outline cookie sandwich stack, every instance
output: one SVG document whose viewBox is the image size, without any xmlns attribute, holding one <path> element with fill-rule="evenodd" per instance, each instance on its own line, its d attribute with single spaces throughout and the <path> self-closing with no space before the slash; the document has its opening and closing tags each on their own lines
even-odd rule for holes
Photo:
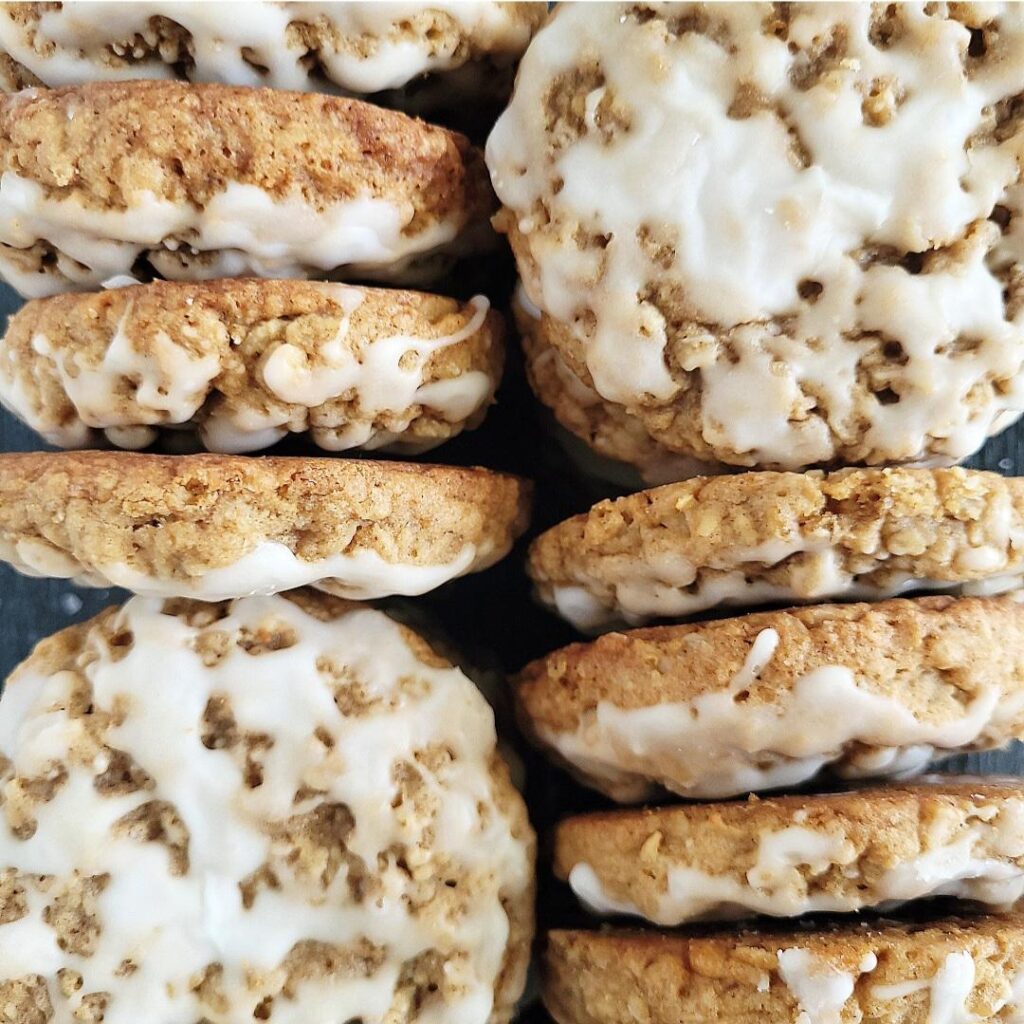
<svg viewBox="0 0 1024 1024">
<path fill-rule="evenodd" d="M 503 325 L 482 295 L 464 301 L 403 286 L 437 286 L 454 261 L 489 248 L 492 197 L 481 157 L 464 136 L 354 95 L 445 115 L 482 105 L 481 89 L 499 88 L 544 12 L 540 5 L 264 4 L 5 5 L 0 12 L 0 180 L 0 274 L 28 298 L 0 341 L 0 401 L 51 443 L 71 451 L 0 456 L 0 556 L 22 572 L 135 591 L 129 602 L 44 640 L 7 681 L 0 707 L 0 1008 L 11 1023 L 163 1021 L 508 1021 L 523 989 L 533 927 L 533 832 L 498 748 L 492 711 L 475 685 L 419 635 L 364 601 L 418 595 L 502 559 L 528 522 L 529 484 L 485 469 L 315 456 L 246 456 L 290 436 L 331 453 L 379 449 L 418 454 L 481 422 L 502 372 Z"/>
<path fill-rule="evenodd" d="M 678 796 L 692 802 L 567 817 L 554 833 L 554 869 L 595 914 L 642 919 L 644 930 L 555 930 L 546 939 L 544 1001 L 560 1024 L 774 1020 L 808 1024 L 1014 1020 L 1022 1013 L 1024 920 L 1010 910 L 1024 892 L 1024 793 L 1018 782 L 947 777 L 896 783 L 942 756 L 997 747 L 1024 736 L 1024 606 L 1017 601 L 1024 571 L 1024 482 L 956 467 L 1024 409 L 1021 199 L 1024 12 L 1014 6 L 697 4 L 562 4 L 525 54 L 510 105 L 487 142 L 487 160 L 521 278 L 518 312 L 534 389 L 566 431 L 657 487 L 601 503 L 539 536 L 528 561 L 539 599 L 583 632 L 606 634 L 531 662 L 514 682 L 524 730 L 576 778 L 622 805 Z M 862 784 L 831 794 L 757 795 L 839 776 Z M 935 895 L 963 900 L 955 909 L 918 902 Z M 698 921 L 760 917 L 738 925 Z"/>
</svg>

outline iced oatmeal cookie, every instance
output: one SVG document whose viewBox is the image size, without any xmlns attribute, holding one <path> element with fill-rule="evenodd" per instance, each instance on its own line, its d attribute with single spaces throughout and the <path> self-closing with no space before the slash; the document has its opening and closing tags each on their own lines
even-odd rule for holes
<svg viewBox="0 0 1024 1024">
<path fill-rule="evenodd" d="M 578 399 L 539 389 L 570 431 L 643 465 L 646 444 L 690 460 L 775 469 L 894 463 L 950 464 L 965 458 L 1024 409 L 1024 120 L 1024 9 L 1014 4 L 616 4 L 562 4 L 522 60 L 515 96 L 488 141 L 487 162 L 503 209 L 497 222 L 513 244 L 526 294 L 540 315 L 532 332 L 599 401 L 620 409 L 628 427 L 609 422 L 599 432 L 569 409 Z"/>
</svg>

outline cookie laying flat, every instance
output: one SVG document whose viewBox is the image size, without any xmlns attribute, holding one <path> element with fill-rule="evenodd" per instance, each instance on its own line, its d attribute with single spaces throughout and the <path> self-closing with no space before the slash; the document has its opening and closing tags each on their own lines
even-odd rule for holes
<svg viewBox="0 0 1024 1024">
<path fill-rule="evenodd" d="M 1009 598 L 926 598 L 867 604 L 814 606 L 688 625 L 659 627 L 606 635 L 589 644 L 574 644 L 527 665 L 514 683 L 519 712 L 526 731 L 584 782 L 621 802 L 637 802 L 657 795 L 661 787 L 691 798 L 716 798 L 799 784 L 826 768 L 846 777 L 884 776 L 918 771 L 934 756 L 997 747 L 1024 735 L 1024 606 Z"/>
<path fill-rule="evenodd" d="M 1024 571 L 1024 480 L 957 468 L 932 470 L 897 468 L 796 474 L 752 473 L 682 482 L 607 501 L 546 531 L 531 545 L 528 566 L 540 599 L 584 632 L 691 615 L 713 607 L 833 599 L 879 599 L 915 590 L 989 594 L 1020 588 Z"/>
<path fill-rule="evenodd" d="M 30 302 L 11 317 L 0 347 L 0 401 L 50 442 L 62 447 L 91 447 L 108 440 L 123 448 L 143 448 L 154 442 L 164 428 L 197 432 L 204 446 L 214 451 L 241 452 L 267 447 L 290 433 L 305 432 L 321 447 L 335 451 L 356 447 L 424 451 L 480 422 L 497 386 L 503 362 L 503 324 L 481 295 L 466 303 L 429 294 L 313 282 L 228 279 L 195 283 L 160 282 L 93 293 L 73 293 Z"/>
<path fill-rule="evenodd" d="M 554 869 L 591 911 L 601 914 L 630 914 L 668 927 L 699 920 L 753 916 L 795 917 L 814 912 L 854 912 L 866 908 L 882 908 L 935 895 L 955 896 L 1006 909 L 1024 896 L 1024 784 L 1017 780 L 986 780 L 936 776 L 919 785 L 891 785 L 829 795 L 791 796 L 741 802 L 597 813 L 561 821 L 555 836 Z"/>
<path fill-rule="evenodd" d="M 9 92 L 40 85 L 54 86 L 144 78 L 175 78 L 294 90 L 336 89 L 350 95 L 373 95 L 376 102 L 421 111 L 473 105 L 507 95 L 514 66 L 546 12 L 545 3 L 462 2 L 350 3 L 306 7 L 272 1 L 251 4 L 242 18 L 231 4 L 211 0 L 188 4 L 160 1 L 128 4 L 3 4 L 0 8 L 0 86 Z"/>
<path fill-rule="evenodd" d="M 1019 416 L 1024 404 L 1024 198 L 1019 179 L 1024 133 L 1017 97 L 1024 77 L 1024 10 L 1017 4 L 973 5 L 614 3 L 560 6 L 535 38 L 520 66 L 515 94 L 487 142 L 487 162 L 503 209 L 496 222 L 511 240 L 526 291 L 541 315 L 534 330 L 584 386 L 629 419 L 629 432 L 605 423 L 604 442 L 626 451 L 642 430 L 648 443 L 689 459 L 766 469 L 960 461 Z M 564 421 L 569 409 L 545 394 Z"/>
<path fill-rule="evenodd" d="M 352 599 L 421 594 L 457 576 L 485 568 L 503 557 L 528 521 L 529 483 L 488 470 L 357 460 L 200 455 L 164 456 L 111 452 L 0 455 L 0 556 L 26 574 L 69 578 L 88 585 L 118 585 L 142 594 L 217 600 L 310 585 Z"/>
<path fill-rule="evenodd" d="M 558 931 L 550 934 L 545 958 L 544 1001 L 558 1024 L 631 1024 L 638 1020 L 658 1024 L 714 1020 L 723 1024 L 836 1024 L 859 1021 L 893 1024 L 1016 1020 L 1024 1006 L 1019 966 L 1024 950 L 1024 919 L 1017 915 L 1002 917 L 947 919 L 920 925 L 848 925 L 820 931 L 750 931 L 690 937 L 655 933 Z"/>
<path fill-rule="evenodd" d="M 0 274 L 26 297 L 38 297 L 62 291 L 95 288 L 107 280 L 136 273 L 183 280 L 229 276 L 312 277 L 340 274 L 386 279 L 436 275 L 444 267 L 440 254 L 468 251 L 487 242 L 491 196 L 481 158 L 463 136 L 356 100 L 275 90 L 165 82 L 129 82 L 23 92 L 0 101 Z"/>
<path fill-rule="evenodd" d="M 449 1018 L 471 1024 L 506 1022 L 523 987 L 532 930 L 533 838 L 523 805 L 497 752 L 492 712 L 474 685 L 411 632 L 374 610 L 302 591 L 217 605 L 138 598 L 44 640 L 9 679 L 0 704 L 0 992 L 8 1021 L 102 1020 L 117 1024 L 154 1020 L 320 1019 L 324 1008 L 372 1023 Z"/>
</svg>

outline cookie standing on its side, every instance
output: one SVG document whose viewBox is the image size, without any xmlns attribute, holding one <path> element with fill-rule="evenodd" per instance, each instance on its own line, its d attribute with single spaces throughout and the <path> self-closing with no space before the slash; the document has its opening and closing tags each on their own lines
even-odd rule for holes
<svg viewBox="0 0 1024 1024">
<path fill-rule="evenodd" d="M 100 1020 L 113 1024 L 176 1020 L 361 1019 L 370 1024 L 451 1020 L 466 1024 L 505 1024 L 523 988 L 533 926 L 533 837 L 523 804 L 497 751 L 492 711 L 472 682 L 413 633 L 377 611 L 323 595 L 300 592 L 215 604 L 138 598 L 46 639 L 12 675 L 0 700 L 0 781 L 5 795 L 0 830 L 0 994 L 8 1021 Z"/>
<path fill-rule="evenodd" d="M 303 457 L 167 456 L 110 452 L 0 454 L 0 557 L 27 574 L 73 579 L 86 585 L 120 586 L 140 594 L 214 601 L 311 585 L 345 598 L 367 600 L 392 595 L 420 595 L 460 575 L 486 568 L 505 556 L 529 520 L 530 485 L 519 478 L 478 468 Z"/>
<path fill-rule="evenodd" d="M 111 279 L 136 273 L 188 280 L 228 276 L 321 277 L 339 273 L 382 280 L 432 279 L 457 255 L 480 251 L 493 243 L 488 219 L 494 202 L 481 156 L 462 135 L 360 101 L 307 93 L 176 82 L 125 82 L 23 92 L 0 100 L 0 274 L 27 298 L 94 288 Z"/>
<path fill-rule="evenodd" d="M 831 1024 L 859 1020 L 882 1024 L 933 1024 L 957 1021 L 1013 1021 L 1024 1004 L 1020 965 L 1024 956 L 1024 917 L 1012 915 L 1004 917 L 945 919 L 917 925 L 884 922 L 825 927 L 817 931 L 760 929 L 731 933 L 718 930 L 692 936 L 625 932 L 556 931 L 549 934 L 543 984 L 545 1004 L 558 1024 L 676 1024 L 703 1021 L 738 1024 L 762 1021 L 772 1024 Z"/>
<path fill-rule="evenodd" d="M 930 470 L 894 468 L 801 473 L 750 473 L 676 483 L 600 503 L 540 535 L 530 547 L 528 568 L 540 599 L 582 631 L 593 631 L 689 616 L 717 607 L 846 599 L 881 599 L 921 589 L 981 595 L 1018 590 L 1024 581 L 1024 479 L 958 468 Z"/>
<path fill-rule="evenodd" d="M 207 449 L 237 453 L 271 446 L 289 433 L 304 433 L 326 450 L 389 448 L 403 452 L 422 452 L 479 423 L 492 399 L 503 367 L 503 323 L 481 295 L 466 303 L 422 293 L 316 282 L 229 279 L 194 283 L 161 282 L 86 294 L 76 293 L 30 302 L 10 318 L 0 349 L 0 401 L 54 445 L 87 448 L 104 439 L 129 449 L 145 448 L 167 430 L 197 434 Z"/>
<path fill-rule="evenodd" d="M 376 102 L 420 113 L 454 111 L 506 99 L 515 64 L 546 13 L 546 3 L 464 2 L 437 2 L 300 4 L 269 1 L 248 3 L 242 18 L 236 5 L 212 0 L 191 3 L 139 1 L 131 3 L 5 3 L 0 6 L 0 86 L 8 92 L 39 85 L 53 86 L 145 78 L 178 78 L 294 90 L 326 90 L 373 97 Z"/>
<path fill-rule="evenodd" d="M 954 896 L 1006 910 L 1024 896 L 1024 792 L 1019 781 L 935 776 L 913 785 L 887 785 L 825 795 L 785 796 L 715 804 L 681 804 L 662 808 L 601 812 L 562 820 L 555 833 L 554 871 L 595 914 L 630 914 L 667 927 L 699 920 L 755 916 L 797 917 L 810 913 L 848 913 L 870 908 L 886 910 L 902 903 L 938 895 Z"/>
<path fill-rule="evenodd" d="M 1010 598 L 925 598 L 864 604 L 814 606 L 685 625 L 607 634 L 590 644 L 574 644 L 527 665 L 515 680 L 515 695 L 524 730 L 584 783 L 621 802 L 641 802 L 668 790 L 689 798 L 714 799 L 804 783 L 825 769 L 853 778 L 904 775 L 919 771 L 934 757 L 998 747 L 1024 735 L 1024 606 Z"/>
<path fill-rule="evenodd" d="M 555 350 L 566 371 L 537 390 L 567 428 L 612 457 L 634 460 L 651 480 L 665 477 L 649 471 L 650 450 L 683 457 L 674 472 L 691 474 L 693 461 L 766 469 L 961 461 L 1020 415 L 1024 402 L 1024 195 L 1019 179 L 1024 146 L 1020 101 L 1024 60 L 1024 8 L 1017 4 L 611 3 L 559 5 L 524 55 L 512 100 L 487 141 L 487 163 L 503 209 L 496 222 L 512 243 L 526 293 L 537 312 L 534 345 Z M 591 393 L 591 417 L 581 415 L 580 395 Z"/>
</svg>

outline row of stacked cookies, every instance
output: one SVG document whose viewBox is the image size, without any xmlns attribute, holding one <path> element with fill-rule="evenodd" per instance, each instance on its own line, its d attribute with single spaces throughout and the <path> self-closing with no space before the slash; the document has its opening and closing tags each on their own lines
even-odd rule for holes
<svg viewBox="0 0 1024 1024">
<path fill-rule="evenodd" d="M 511 103 L 488 140 L 487 159 L 522 281 L 517 304 L 533 386 L 563 428 L 652 483 L 705 475 L 603 502 L 539 536 L 528 563 L 540 599 L 585 633 L 639 627 L 561 649 L 526 666 L 514 683 L 524 730 L 577 778 L 620 804 L 676 795 L 705 802 L 603 812 L 564 819 L 553 836 L 554 869 L 591 911 L 686 931 L 556 930 L 547 937 L 543 999 L 560 1024 L 676 1024 L 680 1021 L 885 1022 L 1015 1021 L 1024 1013 L 1024 919 L 1009 911 L 1024 893 L 1024 788 L 1017 781 L 944 778 L 761 799 L 758 792 L 807 784 L 825 773 L 860 780 L 917 774 L 933 759 L 1024 739 L 1024 603 L 1024 481 L 949 466 L 969 456 L 1024 409 L 1024 319 L 1020 203 L 1024 166 L 1024 9 L 1010 5 L 562 4 L 525 53 Z M 804 605 L 707 620 L 708 613 L 766 605 Z M 745 927 L 695 927 L 695 921 L 761 916 Z M 915 911 L 894 922 L 877 915 L 913 901 Z M 957 914 L 920 900 L 958 896 Z"/>
<path fill-rule="evenodd" d="M 503 327 L 489 303 L 351 282 L 439 284 L 454 261 L 490 250 L 492 197 L 480 156 L 464 136 L 378 104 L 459 116 L 497 101 L 544 5 L 470 4 L 9 4 L 0 9 L 0 75 L 9 94 L 0 105 L 0 274 L 32 301 L 12 317 L 0 347 L 0 401 L 58 447 L 209 449 L 216 454 L 147 454 L 114 450 L 0 456 L 0 556 L 24 572 L 134 590 L 129 602 L 44 640 L 8 680 L 0 705 L 0 1016 L 11 1023 L 163 1021 L 507 1021 L 524 987 L 533 927 L 533 831 L 498 748 L 493 712 L 476 685 L 418 634 L 364 600 L 422 593 L 502 559 L 528 522 L 530 485 L 491 470 L 316 457 L 244 457 L 296 434 L 331 452 L 383 448 L 417 454 L 481 422 L 501 375 Z"/>
</svg>

